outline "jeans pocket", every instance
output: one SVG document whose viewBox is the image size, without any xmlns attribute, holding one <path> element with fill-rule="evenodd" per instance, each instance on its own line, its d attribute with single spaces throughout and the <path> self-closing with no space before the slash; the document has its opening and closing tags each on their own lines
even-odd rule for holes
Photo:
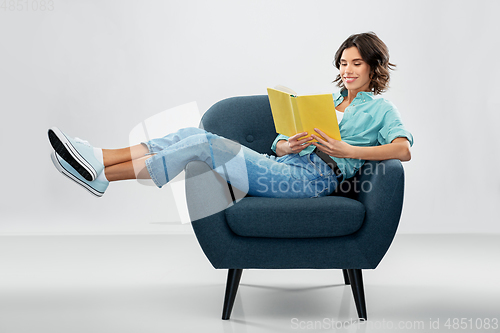
<svg viewBox="0 0 500 333">
<path fill-rule="evenodd" d="M 309 155 L 309 161 L 320 175 L 322 177 L 326 177 L 331 176 L 334 172 L 332 168 L 327 164 L 318 156 L 316 154 L 313 154 Z"/>
</svg>

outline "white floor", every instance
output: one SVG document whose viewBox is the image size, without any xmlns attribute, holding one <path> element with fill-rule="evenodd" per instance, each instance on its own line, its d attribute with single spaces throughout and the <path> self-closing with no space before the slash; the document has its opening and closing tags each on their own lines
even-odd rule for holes
<svg viewBox="0 0 500 333">
<path fill-rule="evenodd" d="M 398 235 L 387 255 L 377 269 L 364 272 L 365 289 L 369 321 L 364 323 L 358 322 L 350 287 L 343 284 L 342 272 L 338 270 L 252 270 L 244 271 L 231 319 L 227 321 L 220 320 L 227 272 L 213 269 L 199 247 L 193 235 L 145 236 L 0 236 L 0 333 L 87 333 L 224 332 L 292 332 L 315 331 L 342 332 L 500 332 L 500 235 Z"/>
</svg>

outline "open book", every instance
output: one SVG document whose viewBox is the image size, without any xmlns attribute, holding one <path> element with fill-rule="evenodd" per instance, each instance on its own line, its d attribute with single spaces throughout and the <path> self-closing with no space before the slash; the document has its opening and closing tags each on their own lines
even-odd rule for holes
<svg viewBox="0 0 500 333">
<path fill-rule="evenodd" d="M 313 128 L 317 128 L 322 131 L 328 136 L 337 140 L 341 140 L 340 131 L 338 125 L 334 103 L 332 94 L 326 94 L 299 96 L 290 89 L 282 86 L 278 86 L 274 89 L 270 88 L 267 89 L 273 117 L 275 125 L 276 132 L 288 136 L 292 136 L 301 132 L 307 132 L 308 135 L 315 134 L 320 136 Z"/>
</svg>

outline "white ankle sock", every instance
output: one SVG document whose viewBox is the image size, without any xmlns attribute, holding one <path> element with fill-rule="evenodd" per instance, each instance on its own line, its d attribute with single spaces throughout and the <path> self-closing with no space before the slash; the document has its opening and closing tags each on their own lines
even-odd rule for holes
<svg viewBox="0 0 500 333">
<path fill-rule="evenodd" d="M 102 169 L 104 170 L 100 173 L 96 179 L 97 180 L 107 182 L 109 182 L 105 175 L 105 169 Z"/>
<path fill-rule="evenodd" d="M 94 155 L 98 161 L 102 164 L 104 164 L 103 161 L 103 153 L 101 148 L 97 148 L 93 147 Z"/>
</svg>

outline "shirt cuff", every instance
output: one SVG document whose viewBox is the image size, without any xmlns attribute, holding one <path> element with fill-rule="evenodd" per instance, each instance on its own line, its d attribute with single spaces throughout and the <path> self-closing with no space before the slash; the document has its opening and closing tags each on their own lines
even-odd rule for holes
<svg viewBox="0 0 500 333">
<path fill-rule="evenodd" d="M 279 134 L 276 138 L 272 144 L 271 149 L 274 153 L 276 153 L 276 149 L 277 143 L 281 140 L 288 140 L 289 137 L 282 134 Z"/>
<path fill-rule="evenodd" d="M 388 139 L 388 143 L 390 143 L 395 139 L 401 137 L 407 138 L 410 144 L 410 146 L 413 146 L 413 138 L 412 134 L 408 131 L 406 130 L 400 129 L 398 130 L 393 132 L 389 134 Z"/>
</svg>

